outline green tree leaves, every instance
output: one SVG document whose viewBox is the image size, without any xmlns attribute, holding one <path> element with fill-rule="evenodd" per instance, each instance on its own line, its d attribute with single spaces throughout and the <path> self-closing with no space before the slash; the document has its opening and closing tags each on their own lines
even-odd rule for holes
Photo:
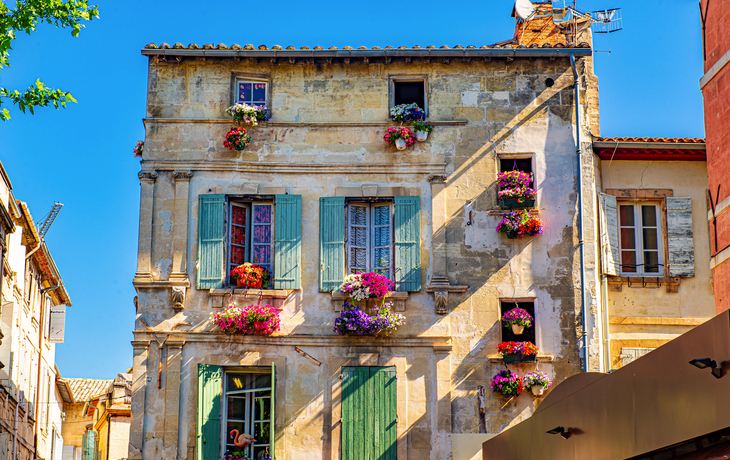
<svg viewBox="0 0 730 460">
<path fill-rule="evenodd" d="M 0 0 L 0 71 L 5 67 L 10 67 L 9 52 L 12 48 L 12 42 L 16 37 L 15 32 L 23 31 L 30 35 L 40 23 L 46 23 L 58 28 L 71 28 L 72 36 L 77 37 L 84 26 L 83 21 L 90 21 L 98 17 L 98 7 L 94 5 L 89 5 L 87 0 L 16 0 L 15 9 L 9 8 Z M 35 107 L 45 107 L 53 105 L 57 109 L 61 107 L 66 107 L 67 102 L 77 102 L 71 94 L 62 90 L 46 87 L 39 79 L 25 91 L 11 90 L 0 85 L 0 120 L 7 121 L 11 117 L 8 109 L 1 106 L 7 100 L 25 113 L 27 108 L 33 115 Z"/>
</svg>

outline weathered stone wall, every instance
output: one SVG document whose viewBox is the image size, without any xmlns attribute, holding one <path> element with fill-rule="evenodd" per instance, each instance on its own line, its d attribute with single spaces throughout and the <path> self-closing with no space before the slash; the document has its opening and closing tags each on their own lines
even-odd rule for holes
<svg viewBox="0 0 730 460">
<path fill-rule="evenodd" d="M 530 415 L 541 399 L 525 395 L 508 404 L 488 391 L 489 379 L 504 366 L 495 349 L 500 340 L 499 298 L 536 298 L 537 343 L 542 353 L 538 366 L 558 382 L 581 370 L 579 267 L 576 247 L 577 171 L 571 68 L 567 58 L 430 63 L 295 65 L 226 60 L 150 62 L 143 173 L 138 278 L 138 318 L 180 342 L 160 356 L 154 338 L 139 319 L 136 323 L 133 412 L 130 458 L 193 458 L 195 446 L 197 363 L 232 365 L 277 365 L 277 459 L 339 458 L 339 376 L 343 365 L 395 365 L 398 373 L 399 458 L 452 458 L 451 434 L 496 433 Z M 338 189 L 358 190 L 364 185 L 377 185 L 378 192 L 420 196 L 422 287 L 427 287 L 434 276 L 446 276 L 451 286 L 465 286 L 467 292 L 450 294 L 447 315 L 436 315 L 432 293 L 411 293 L 406 303 L 406 323 L 391 339 L 339 338 L 331 332 L 337 313 L 330 294 L 318 292 L 319 260 L 319 196 L 335 196 Z M 264 190 L 302 195 L 302 289 L 288 292 L 282 308 L 282 330 L 271 338 L 231 337 L 218 333 L 208 317 L 229 298 L 195 289 L 199 193 L 244 194 Z M 503 213 L 497 207 L 496 175 L 500 155 L 532 155 L 535 171 L 539 216 L 545 223 L 545 234 L 522 240 L 509 240 L 495 229 Z M 427 82 L 429 120 L 439 123 L 428 140 L 400 152 L 382 142 L 388 123 L 390 76 L 422 76 Z M 234 74 L 270 78 L 271 123 L 250 130 L 254 141 L 243 151 L 225 150 L 221 141 L 231 125 L 226 114 Z M 593 163 L 590 153 L 583 159 L 589 306 L 595 307 L 595 226 Z M 173 311 L 170 302 L 171 275 L 176 269 L 175 240 L 187 241 L 182 266 L 189 279 L 184 311 Z M 582 109 L 583 141 L 588 140 L 591 116 L 598 111 Z M 483 423 L 480 419 L 478 387 L 487 387 Z M 192 171 L 188 189 L 180 189 L 178 171 Z M 445 257 L 445 270 L 437 267 L 434 240 Z M 321 366 L 294 351 L 296 345 L 322 362 Z M 165 364 L 159 390 L 156 369 L 160 358 Z M 522 375 L 536 367 L 532 365 L 509 366 Z M 234 295 L 235 302 L 245 305 L 248 299 Z M 431 178 L 446 175 L 445 185 Z M 592 351 L 591 368 L 600 359 Z"/>
</svg>

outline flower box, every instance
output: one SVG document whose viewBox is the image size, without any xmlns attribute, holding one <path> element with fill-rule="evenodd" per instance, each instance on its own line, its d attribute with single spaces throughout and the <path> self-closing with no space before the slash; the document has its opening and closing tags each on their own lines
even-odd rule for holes
<svg viewBox="0 0 730 460">
<path fill-rule="evenodd" d="M 503 359 L 504 363 L 508 364 L 517 363 L 535 363 L 537 359 L 536 355 L 507 354 L 506 354 L 504 354 Z"/>
<path fill-rule="evenodd" d="M 238 278 L 236 282 L 238 287 L 251 288 L 261 288 L 263 283 L 263 282 L 262 278 L 256 281 L 248 282 L 242 279 L 243 278 Z"/>
<path fill-rule="evenodd" d="M 519 342 L 511 341 L 498 344 L 498 351 L 502 354 L 504 363 L 532 363 L 536 362 L 537 355 L 539 352 L 539 348 L 529 341 L 523 341 Z"/>
<path fill-rule="evenodd" d="M 535 204 L 535 199 L 526 199 L 504 198 L 500 198 L 500 207 L 503 209 L 531 208 L 533 208 Z"/>
</svg>

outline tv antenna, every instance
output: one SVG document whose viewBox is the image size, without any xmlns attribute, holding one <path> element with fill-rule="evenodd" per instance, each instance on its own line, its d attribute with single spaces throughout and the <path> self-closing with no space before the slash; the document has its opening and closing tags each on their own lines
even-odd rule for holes
<svg viewBox="0 0 730 460">
<path fill-rule="evenodd" d="M 40 226 L 38 232 L 41 240 L 43 240 L 60 211 L 63 206 L 62 203 L 55 202 L 51 210 L 48 214 L 44 219 L 44 222 Z"/>
<path fill-rule="evenodd" d="M 598 10 L 591 12 L 585 12 L 576 8 L 576 0 L 552 0 L 553 15 L 554 21 L 557 24 L 569 21 L 588 20 L 591 24 L 592 33 L 609 33 L 618 31 L 623 29 L 621 8 L 617 8 Z"/>
</svg>

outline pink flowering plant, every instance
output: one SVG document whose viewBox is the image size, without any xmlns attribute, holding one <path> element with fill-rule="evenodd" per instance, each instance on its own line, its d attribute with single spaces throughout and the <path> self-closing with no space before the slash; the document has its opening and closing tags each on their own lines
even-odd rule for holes
<svg viewBox="0 0 730 460">
<path fill-rule="evenodd" d="M 395 144 L 396 140 L 401 139 L 406 142 L 406 146 L 413 145 L 415 141 L 415 137 L 413 131 L 407 127 L 401 126 L 399 127 L 392 127 L 388 128 L 388 131 L 383 138 L 386 143 L 393 145 Z"/>
<path fill-rule="evenodd" d="M 499 199 L 516 199 L 518 203 L 522 203 L 526 200 L 530 200 L 534 199 L 536 195 L 536 191 L 530 187 L 533 179 L 532 175 L 518 170 L 504 172 L 498 173 L 498 183 L 500 190 L 498 193 Z"/>
<path fill-rule="evenodd" d="M 252 126 L 257 126 L 259 122 L 264 122 L 270 119 L 270 110 L 265 106 L 254 106 L 243 103 L 237 103 L 226 110 L 227 113 L 240 123 Z"/>
<path fill-rule="evenodd" d="M 231 452 L 229 451 L 224 455 L 223 460 L 250 460 L 248 456 L 245 453 L 241 452 Z"/>
<path fill-rule="evenodd" d="M 373 309 L 374 315 L 371 316 L 361 309 L 346 302 L 344 305 L 339 317 L 335 320 L 334 332 L 344 336 L 381 336 L 388 335 L 396 331 L 398 327 L 405 323 L 405 316 L 391 311 L 392 306 L 392 302 L 388 302 Z"/>
<path fill-rule="evenodd" d="M 504 327 L 510 327 L 514 325 L 529 327 L 532 325 L 533 318 L 525 309 L 519 308 L 515 308 L 508 311 L 502 316 L 501 320 Z"/>
<path fill-rule="evenodd" d="M 498 393 L 507 398 L 515 398 L 524 390 L 523 379 L 517 374 L 505 369 L 497 373 L 492 379 L 489 385 L 494 393 Z"/>
<path fill-rule="evenodd" d="M 135 157 L 142 157 L 142 155 L 144 147 L 144 141 L 139 140 L 135 145 L 133 151 Z"/>
<path fill-rule="evenodd" d="M 525 236 L 533 236 L 543 233 L 543 221 L 537 217 L 533 216 L 525 210 L 521 210 L 503 214 L 503 218 L 497 226 L 497 231 L 506 233 L 509 238 L 519 238 Z"/>
<path fill-rule="evenodd" d="M 360 301 L 371 298 L 379 300 L 394 289 L 394 283 L 389 279 L 383 275 L 372 272 L 360 273 L 347 275 L 338 289 L 340 293 L 349 295 L 350 299 L 356 301 Z"/>
<path fill-rule="evenodd" d="M 538 369 L 525 375 L 523 381 L 525 388 L 529 390 L 534 386 L 542 386 L 546 389 L 551 386 L 552 382 L 546 373 Z"/>
<path fill-rule="evenodd" d="M 279 311 L 274 308 L 270 305 L 251 305 L 241 308 L 237 307 L 231 303 L 225 311 L 219 312 L 213 312 L 210 316 L 215 324 L 228 334 L 265 335 L 270 335 L 280 329 L 280 324 Z"/>
</svg>

